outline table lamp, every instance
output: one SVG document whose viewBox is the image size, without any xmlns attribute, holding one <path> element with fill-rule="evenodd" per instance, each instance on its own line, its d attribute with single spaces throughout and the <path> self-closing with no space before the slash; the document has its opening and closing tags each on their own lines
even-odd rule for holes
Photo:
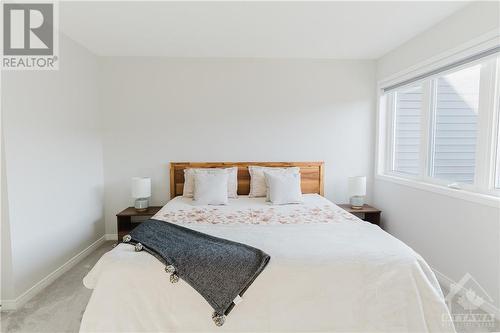
<svg viewBox="0 0 500 333">
<path fill-rule="evenodd" d="M 135 200 L 134 206 L 137 211 L 146 211 L 149 206 L 148 200 L 151 195 L 151 179 L 147 177 L 132 177 L 132 196 Z"/>
<path fill-rule="evenodd" d="M 355 177 L 349 177 L 348 182 L 348 187 L 350 199 L 351 208 L 356 209 L 362 209 L 364 202 L 364 197 L 366 194 L 366 176 L 357 176 Z"/>
</svg>

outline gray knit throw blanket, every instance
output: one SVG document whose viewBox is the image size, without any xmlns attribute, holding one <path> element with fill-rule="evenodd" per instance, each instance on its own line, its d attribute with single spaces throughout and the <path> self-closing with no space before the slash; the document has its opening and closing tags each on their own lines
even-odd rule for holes
<svg viewBox="0 0 500 333">
<path fill-rule="evenodd" d="M 123 237 L 123 242 L 135 244 L 135 251 L 147 251 L 165 264 L 165 270 L 170 276 L 170 282 L 175 283 L 181 278 L 196 290 L 214 309 L 212 319 L 217 326 L 223 326 L 226 317 L 234 306 L 233 301 L 244 293 L 263 270 L 270 260 L 270 256 L 260 250 L 247 245 L 215 237 L 174 224 L 154 219 L 150 219 L 140 224 L 127 235 Z"/>
</svg>

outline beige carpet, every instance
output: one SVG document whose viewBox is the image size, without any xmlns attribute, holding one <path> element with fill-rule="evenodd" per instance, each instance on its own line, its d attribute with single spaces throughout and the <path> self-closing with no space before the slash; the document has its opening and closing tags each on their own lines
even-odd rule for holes
<svg viewBox="0 0 500 333">
<path fill-rule="evenodd" d="M 73 268 L 67 272 L 18 310 L 13 312 L 1 313 L 1 331 L 8 333 L 43 332 L 49 332 L 53 333 L 64 332 L 78 332 L 82 316 L 91 294 L 91 290 L 86 289 L 82 283 L 82 279 L 104 253 L 112 249 L 113 242 L 107 242 Z M 458 332 L 496 332 L 500 331 L 500 324 L 497 322 L 494 328 L 480 327 L 457 327 Z"/>
<path fill-rule="evenodd" d="M 80 322 L 92 291 L 83 286 L 82 279 L 90 270 L 104 253 L 112 249 L 113 240 L 104 244 L 74 267 L 68 271 L 28 302 L 20 309 L 13 312 L 9 312 L 1 313 L 1 326 L 2 332 L 10 332 L 14 333 L 29 332 L 79 332 Z"/>
</svg>

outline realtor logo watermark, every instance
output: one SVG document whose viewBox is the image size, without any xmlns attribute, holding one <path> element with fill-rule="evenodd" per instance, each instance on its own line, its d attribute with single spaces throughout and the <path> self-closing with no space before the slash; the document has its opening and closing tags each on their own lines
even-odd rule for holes
<svg viewBox="0 0 500 333">
<path fill-rule="evenodd" d="M 451 318 L 447 316 L 443 316 L 443 322 L 447 324 L 451 325 L 450 321 L 454 322 L 455 327 L 467 328 L 481 328 L 496 329 L 496 319 L 493 314 L 484 312 L 480 308 L 487 302 L 491 304 L 493 300 L 482 287 L 468 272 L 459 282 L 451 285 L 450 289 L 445 298 L 447 304 L 451 313 Z M 496 308 L 494 311 L 498 311 Z"/>
<path fill-rule="evenodd" d="M 2 5 L 2 16 L 3 20 L 2 29 L 2 69 L 7 70 L 58 70 L 58 10 L 56 2 L 35 2 L 31 3 L 11 2 L 4 2 Z"/>
</svg>

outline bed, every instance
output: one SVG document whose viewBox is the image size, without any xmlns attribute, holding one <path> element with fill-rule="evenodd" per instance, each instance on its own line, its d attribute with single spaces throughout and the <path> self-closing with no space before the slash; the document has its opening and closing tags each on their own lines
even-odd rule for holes
<svg viewBox="0 0 500 333">
<path fill-rule="evenodd" d="M 323 163 L 260 163 L 269 166 L 297 166 L 301 168 L 304 204 L 272 206 L 263 198 L 248 198 L 249 180 L 247 166 L 259 163 L 172 163 L 171 168 L 171 191 L 172 199 L 152 218 L 179 224 L 201 232 L 247 244 L 261 249 L 271 255 L 271 262 L 245 293 L 242 302 L 235 306 L 223 327 L 215 327 L 208 315 L 211 306 L 183 280 L 175 284 L 169 283 L 162 264 L 147 252 L 135 252 L 132 245 L 122 243 L 103 256 L 84 279 L 85 287 L 94 289 L 81 323 L 80 332 L 418 332 L 454 332 L 442 292 L 432 271 L 424 259 L 403 243 L 374 225 L 363 221 L 348 213 L 323 197 Z M 183 169 L 189 167 L 218 167 L 238 165 L 238 199 L 230 199 L 228 206 L 194 206 L 191 199 L 182 197 Z"/>
</svg>

